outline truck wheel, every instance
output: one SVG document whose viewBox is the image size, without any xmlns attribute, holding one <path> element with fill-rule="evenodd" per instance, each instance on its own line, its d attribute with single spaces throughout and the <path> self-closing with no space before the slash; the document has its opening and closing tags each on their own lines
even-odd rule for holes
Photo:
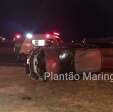
<svg viewBox="0 0 113 112">
<path fill-rule="evenodd" d="M 30 59 L 30 77 L 33 79 L 37 80 L 38 79 L 43 80 L 44 78 L 44 74 L 46 70 L 45 57 L 44 53 L 41 49 L 40 51 L 38 50 L 39 51 L 33 54 L 32 55 Z"/>
</svg>

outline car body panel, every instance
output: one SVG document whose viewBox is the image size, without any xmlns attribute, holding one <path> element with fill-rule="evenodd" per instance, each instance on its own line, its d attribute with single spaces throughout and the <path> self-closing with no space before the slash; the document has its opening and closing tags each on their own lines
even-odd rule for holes
<svg viewBox="0 0 113 112">
<path fill-rule="evenodd" d="M 101 53 L 102 52 L 98 49 L 77 49 L 75 52 L 75 58 L 74 56 L 75 64 L 75 70 L 77 73 L 84 72 L 90 72 L 88 71 L 93 72 L 99 72 L 101 70 L 102 66 L 101 62 L 102 64 L 101 56 L 102 58 Z"/>
<path fill-rule="evenodd" d="M 84 47 L 80 48 L 76 47 L 72 48 L 63 46 L 53 46 L 49 47 L 45 47 L 39 48 L 44 52 L 45 56 L 44 61 L 45 59 L 46 72 L 52 72 L 53 74 L 66 73 L 72 72 L 79 73 L 88 72 L 103 72 L 103 69 L 106 70 L 105 72 L 107 72 L 108 69 L 113 69 L 113 48 L 87 48 L 89 47 L 83 48 Z M 63 55 L 63 58 L 62 58 L 59 56 L 63 53 L 66 53 L 67 50 L 69 54 L 68 56 Z M 39 52 L 38 48 L 35 53 L 35 54 Z M 27 63 L 29 66 L 30 61 L 29 63 Z M 30 70 L 30 67 L 29 68 Z"/>
</svg>

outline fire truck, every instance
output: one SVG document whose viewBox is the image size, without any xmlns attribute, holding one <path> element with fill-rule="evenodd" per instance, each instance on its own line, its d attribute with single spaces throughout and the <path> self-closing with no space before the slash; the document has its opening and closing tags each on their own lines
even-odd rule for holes
<svg viewBox="0 0 113 112">
<path fill-rule="evenodd" d="M 37 79 L 42 78 L 40 79 L 45 79 L 45 73 L 49 73 L 56 74 L 73 72 L 74 73 L 78 73 L 80 74 L 84 72 L 86 73 L 90 72 L 94 73 L 103 71 L 107 70 L 113 70 L 113 49 L 110 45 L 110 48 L 105 48 L 107 47 L 102 46 L 102 44 L 87 44 L 83 45 L 83 43 L 65 44 L 63 43 L 59 45 L 55 45 L 50 43 L 49 46 L 47 43 L 45 47 L 44 44 L 40 47 L 37 47 L 34 49 L 32 51 L 29 55 L 27 59 L 26 70 L 27 74 L 33 79 Z M 37 45 L 37 46 L 39 45 L 40 46 L 39 42 Z"/>
<path fill-rule="evenodd" d="M 47 43 L 48 47 L 50 45 L 58 45 L 62 43 L 63 43 L 62 39 L 60 38 L 58 33 L 54 32 L 55 33 L 45 34 L 36 34 L 28 33 L 24 36 L 20 34 L 16 34 L 16 36 L 14 38 L 14 44 L 15 42 L 14 47 L 14 52 L 18 60 L 23 61 L 21 62 L 25 62 L 27 57 L 30 53 L 32 50 L 33 49 L 38 48 L 36 47 L 46 46 Z"/>
</svg>

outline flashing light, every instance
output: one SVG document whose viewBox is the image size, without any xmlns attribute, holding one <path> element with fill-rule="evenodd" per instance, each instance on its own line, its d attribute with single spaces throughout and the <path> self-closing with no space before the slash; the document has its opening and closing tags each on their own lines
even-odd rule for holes
<svg viewBox="0 0 113 112">
<path fill-rule="evenodd" d="M 55 36 L 55 38 L 61 38 L 59 36 Z"/>
<path fill-rule="evenodd" d="M 2 38 L 3 41 L 7 40 L 5 39 L 7 38 Z"/>
<path fill-rule="evenodd" d="M 19 34 L 17 34 L 16 37 L 18 39 L 20 39 L 21 35 Z"/>
<path fill-rule="evenodd" d="M 52 33 L 57 36 L 61 35 L 60 34 L 56 32 Z"/>
<path fill-rule="evenodd" d="M 26 36 L 26 38 L 30 39 L 34 36 L 30 33 L 27 33 Z"/>
<path fill-rule="evenodd" d="M 50 34 L 46 34 L 46 38 L 49 38 L 50 36 Z"/>
</svg>

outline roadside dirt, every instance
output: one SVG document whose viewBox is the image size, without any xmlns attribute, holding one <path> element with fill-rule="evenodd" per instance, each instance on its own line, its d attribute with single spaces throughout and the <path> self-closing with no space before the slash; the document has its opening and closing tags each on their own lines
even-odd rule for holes
<svg viewBox="0 0 113 112">
<path fill-rule="evenodd" d="M 102 81 L 81 81 L 83 80 L 77 81 L 50 81 L 46 82 L 40 81 L 35 81 L 31 80 L 28 76 L 27 77 L 24 71 L 24 67 L 9 67 L 1 66 L 0 69 L 0 112 L 113 112 L 113 83 Z"/>
</svg>

